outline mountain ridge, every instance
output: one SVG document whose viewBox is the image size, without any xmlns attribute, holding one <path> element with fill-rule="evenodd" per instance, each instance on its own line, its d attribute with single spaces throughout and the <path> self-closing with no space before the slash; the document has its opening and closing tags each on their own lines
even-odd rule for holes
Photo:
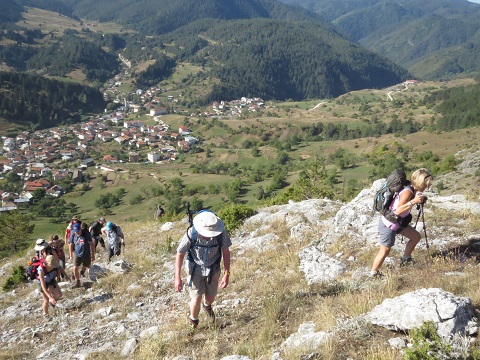
<svg viewBox="0 0 480 360">
<path fill-rule="evenodd" d="M 434 1 L 366 0 L 354 1 L 346 0 L 342 1 L 320 0 L 313 2 L 306 0 L 282 0 L 286 3 L 303 6 L 323 16 L 339 27 L 343 32 L 369 49 L 390 59 L 408 69 L 414 69 L 414 76 L 426 79 L 440 79 L 467 73 L 480 73 L 480 66 L 475 60 L 475 52 L 468 51 L 472 46 L 478 48 L 480 43 L 476 34 L 480 24 L 480 5 L 465 1 L 456 1 L 450 0 Z M 438 67 L 434 69 L 419 64 L 429 62 L 429 56 L 435 57 L 438 51 L 449 58 L 443 64 L 437 63 Z M 464 64 L 459 66 L 453 64 Z"/>
</svg>

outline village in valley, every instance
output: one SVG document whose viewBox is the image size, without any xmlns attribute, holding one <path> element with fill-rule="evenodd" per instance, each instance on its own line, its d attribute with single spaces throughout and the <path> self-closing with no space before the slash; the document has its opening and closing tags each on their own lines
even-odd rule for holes
<svg viewBox="0 0 480 360">
<path fill-rule="evenodd" d="M 30 202 L 35 190 L 43 188 L 48 196 L 59 197 L 66 191 L 59 184 L 68 176 L 76 184 L 82 183 L 84 170 L 93 166 L 105 173 L 116 171 L 115 163 L 143 163 L 160 164 L 177 160 L 180 153 L 188 153 L 193 145 L 202 141 L 186 126 L 181 125 L 174 129 L 163 121 L 161 117 L 171 113 L 188 116 L 226 118 L 240 117 L 245 111 L 254 112 L 264 108 L 264 101 L 259 98 L 244 98 L 228 102 L 224 101 L 216 101 L 204 109 L 191 113 L 176 106 L 179 99 L 171 95 L 159 97 L 168 90 L 154 87 L 145 90 L 137 89 L 128 97 L 116 88 L 122 84 L 122 78 L 117 76 L 108 83 L 103 93 L 105 99 L 117 105 L 116 109 L 92 118 L 85 122 L 32 132 L 25 131 L 15 137 L 2 137 L 3 145 L 0 151 L 0 170 L 3 174 L 16 173 L 23 186 L 22 192 L 14 193 L 0 188 L 2 200 L 0 212 L 18 209 L 19 204 Z M 116 141 L 123 151 L 112 153 L 103 153 L 95 158 L 91 155 L 91 149 L 102 147 L 94 145 Z M 152 126 L 147 124 L 149 115 L 154 121 Z M 130 120 L 130 118 L 142 118 L 147 120 Z M 161 106 L 166 102 L 168 106 Z"/>
</svg>

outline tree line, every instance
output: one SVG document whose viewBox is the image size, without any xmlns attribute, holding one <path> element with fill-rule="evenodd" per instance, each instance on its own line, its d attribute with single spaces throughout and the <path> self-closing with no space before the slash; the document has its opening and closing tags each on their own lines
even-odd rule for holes
<svg viewBox="0 0 480 360">
<path fill-rule="evenodd" d="M 68 124 L 80 121 L 82 115 L 101 112 L 106 106 L 102 94 L 94 88 L 71 82 L 66 82 L 49 79 L 39 76 L 22 73 L 0 72 L 0 116 L 21 126 L 35 130 L 58 126 L 60 124 Z"/>
<path fill-rule="evenodd" d="M 438 91 L 426 97 L 425 102 L 431 106 L 435 106 L 435 110 L 443 116 L 437 117 L 432 126 L 434 130 L 448 131 L 480 125 L 480 96 L 480 83 L 471 86 L 457 87 Z"/>
</svg>

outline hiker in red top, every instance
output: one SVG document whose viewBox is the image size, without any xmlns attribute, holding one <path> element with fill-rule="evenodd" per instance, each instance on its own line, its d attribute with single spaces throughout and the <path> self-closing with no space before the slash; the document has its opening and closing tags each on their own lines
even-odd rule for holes
<svg viewBox="0 0 480 360">
<path fill-rule="evenodd" d="M 74 223 L 80 223 L 80 221 L 78 217 L 76 216 L 74 216 L 69 223 L 65 231 L 64 240 L 65 243 L 69 243 L 69 242 L 71 235 L 71 229 Z"/>
</svg>

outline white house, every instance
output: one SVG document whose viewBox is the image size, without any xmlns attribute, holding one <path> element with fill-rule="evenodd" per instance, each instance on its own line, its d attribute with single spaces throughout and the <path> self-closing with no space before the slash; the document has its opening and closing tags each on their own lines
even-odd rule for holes
<svg viewBox="0 0 480 360">
<path fill-rule="evenodd" d="M 164 115 L 168 114 L 168 112 L 166 108 L 153 108 L 155 109 L 150 109 L 150 116 Z"/>
<path fill-rule="evenodd" d="M 161 158 L 161 154 L 156 152 L 151 152 L 147 154 L 147 158 L 149 162 L 154 163 L 160 160 Z"/>
<path fill-rule="evenodd" d="M 14 140 L 9 138 L 6 138 L 4 142 L 4 143 L 3 147 L 4 151 L 10 151 L 14 150 L 16 145 Z"/>
<path fill-rule="evenodd" d="M 194 137 L 190 136 L 185 136 L 184 141 L 188 143 L 189 145 L 193 145 L 193 144 L 197 143 L 198 140 Z"/>
</svg>

